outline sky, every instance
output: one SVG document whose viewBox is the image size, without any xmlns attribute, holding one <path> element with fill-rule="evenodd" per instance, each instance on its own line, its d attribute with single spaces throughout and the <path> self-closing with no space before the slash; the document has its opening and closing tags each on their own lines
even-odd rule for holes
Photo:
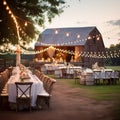
<svg viewBox="0 0 120 120">
<path fill-rule="evenodd" d="M 49 28 L 53 28 L 70 27 L 83 27 L 92 26 L 96 26 L 102 35 L 104 44 L 105 44 L 105 47 L 109 47 L 112 44 L 116 44 L 120 43 L 120 0 L 64 0 L 68 3 L 65 5 L 70 5 L 70 7 L 68 7 L 64 8 L 64 12 L 58 16 L 54 18 L 51 24 L 50 23 L 46 23 L 45 25 L 45 29 Z"/>
</svg>

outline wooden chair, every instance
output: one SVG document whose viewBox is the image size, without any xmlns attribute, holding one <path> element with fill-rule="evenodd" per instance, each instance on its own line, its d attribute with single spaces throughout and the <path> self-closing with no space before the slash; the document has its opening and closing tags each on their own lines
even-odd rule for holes
<svg viewBox="0 0 120 120">
<path fill-rule="evenodd" d="M 5 69 L 4 71 L 0 73 L 3 79 L 4 83 L 4 86 L 6 84 L 9 78 L 9 74 L 8 69 Z"/>
<path fill-rule="evenodd" d="M 18 111 L 20 105 L 23 105 L 23 108 L 25 104 L 25 106 L 28 105 L 29 107 L 30 112 L 31 110 L 31 100 L 32 98 L 31 93 L 31 89 L 33 82 L 15 82 L 16 88 L 16 111 Z"/>
<path fill-rule="evenodd" d="M 9 78 L 12 74 L 13 66 L 9 66 L 11 67 L 8 67 L 9 73 Z"/>
<path fill-rule="evenodd" d="M 34 73 L 39 79 L 40 75 L 40 71 L 36 69 L 35 68 Z"/>
<path fill-rule="evenodd" d="M 78 83 L 80 84 L 80 72 L 79 72 L 75 70 L 74 69 L 74 74 L 75 84 L 79 84 Z"/>
<path fill-rule="evenodd" d="M 47 80 L 47 85 L 46 89 L 45 89 L 42 91 L 37 95 L 37 99 L 36 103 L 38 108 L 41 107 L 43 107 L 44 104 L 48 106 L 49 109 L 50 105 L 50 102 L 51 94 L 53 87 L 53 86 L 56 81 L 57 80 L 51 79 L 50 78 L 48 82 Z"/>
<path fill-rule="evenodd" d="M 62 73 L 62 78 L 67 78 L 67 68 L 63 68 L 61 69 Z"/>
<path fill-rule="evenodd" d="M 1 74 L 0 77 L 0 110 L 5 110 L 9 109 L 8 95 L 7 90 L 7 85 L 5 81 L 4 83 L 4 78 Z"/>
</svg>

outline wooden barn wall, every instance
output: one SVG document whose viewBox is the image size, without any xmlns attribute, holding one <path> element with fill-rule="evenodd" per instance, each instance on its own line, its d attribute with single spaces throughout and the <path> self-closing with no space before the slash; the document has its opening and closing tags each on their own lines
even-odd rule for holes
<svg viewBox="0 0 120 120">
<path fill-rule="evenodd" d="M 82 62 L 82 59 L 80 55 L 79 57 L 79 53 L 83 51 L 84 47 L 82 46 L 75 46 L 75 58 L 74 56 L 75 62 Z"/>
<path fill-rule="evenodd" d="M 98 30 L 96 29 L 95 29 L 88 35 L 90 36 L 94 36 L 90 38 L 92 39 L 88 39 L 85 45 L 84 51 L 87 52 L 96 52 L 96 53 L 105 51 L 105 49 L 102 37 Z M 92 65 L 96 63 L 97 61 L 99 66 L 104 66 L 104 60 L 101 58 L 96 58 L 88 57 L 84 57 L 84 63 L 86 67 L 92 67 Z M 98 40 L 98 36 L 99 34 L 99 38 Z"/>
</svg>

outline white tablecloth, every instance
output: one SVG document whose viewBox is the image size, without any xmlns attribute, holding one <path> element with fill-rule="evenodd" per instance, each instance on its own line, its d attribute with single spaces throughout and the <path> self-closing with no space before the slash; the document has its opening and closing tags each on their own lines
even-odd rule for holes
<svg viewBox="0 0 120 120">
<path fill-rule="evenodd" d="M 106 69 L 102 70 L 93 70 L 93 73 L 98 72 L 96 71 L 100 71 L 100 77 L 99 75 L 100 79 L 103 79 L 108 77 L 111 78 L 115 78 L 115 71 L 111 69 Z M 107 71 L 111 73 L 106 74 Z M 97 76 L 94 74 L 95 79 Z"/>
<path fill-rule="evenodd" d="M 29 77 L 31 78 L 25 81 L 29 82 L 27 81 L 33 82 L 33 84 L 31 89 L 32 99 L 31 106 L 36 106 L 36 102 L 37 96 L 41 91 L 44 91 L 43 85 L 42 81 L 39 80 L 36 75 L 34 75 L 29 71 L 28 72 Z M 20 81 L 20 80 L 19 76 L 20 78 L 19 71 L 21 71 L 17 68 L 14 68 L 13 73 L 13 74 L 10 78 L 7 84 L 8 86 L 8 97 L 9 95 L 8 100 L 9 102 L 16 103 L 16 89 L 15 82 Z"/>
<path fill-rule="evenodd" d="M 107 78 L 119 78 L 118 73 L 117 74 L 114 70 L 110 69 L 99 70 L 95 69 L 96 70 L 88 69 L 89 68 L 85 69 L 81 74 L 80 79 L 81 80 L 81 84 L 85 84 L 86 81 L 92 82 L 92 86 L 94 83 L 94 79 L 100 79 L 101 80 Z M 111 72 L 107 74 L 106 75 L 106 71 Z M 100 74 L 96 73 L 99 72 L 100 72 Z"/>
</svg>

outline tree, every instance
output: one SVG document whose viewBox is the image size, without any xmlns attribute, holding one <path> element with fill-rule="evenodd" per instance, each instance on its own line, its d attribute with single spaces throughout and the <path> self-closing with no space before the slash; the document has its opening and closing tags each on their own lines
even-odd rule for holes
<svg viewBox="0 0 120 120">
<path fill-rule="evenodd" d="M 32 41 L 38 31 L 35 28 L 34 24 L 37 24 L 41 26 L 42 27 L 44 27 L 44 24 L 47 19 L 50 23 L 51 22 L 53 18 L 63 12 L 64 4 L 65 6 L 65 1 L 63 0 L 0 0 L 0 44 L 9 43 L 15 44 L 20 43 L 23 45 L 28 43 Z"/>
<path fill-rule="evenodd" d="M 120 64 L 119 60 L 120 62 L 120 43 L 115 45 L 112 44 L 110 47 L 111 48 L 106 48 L 106 50 L 109 54 L 110 58 L 107 58 L 105 62 L 107 66 L 108 65 L 114 66 L 112 65 L 116 66 L 119 66 Z"/>
</svg>

